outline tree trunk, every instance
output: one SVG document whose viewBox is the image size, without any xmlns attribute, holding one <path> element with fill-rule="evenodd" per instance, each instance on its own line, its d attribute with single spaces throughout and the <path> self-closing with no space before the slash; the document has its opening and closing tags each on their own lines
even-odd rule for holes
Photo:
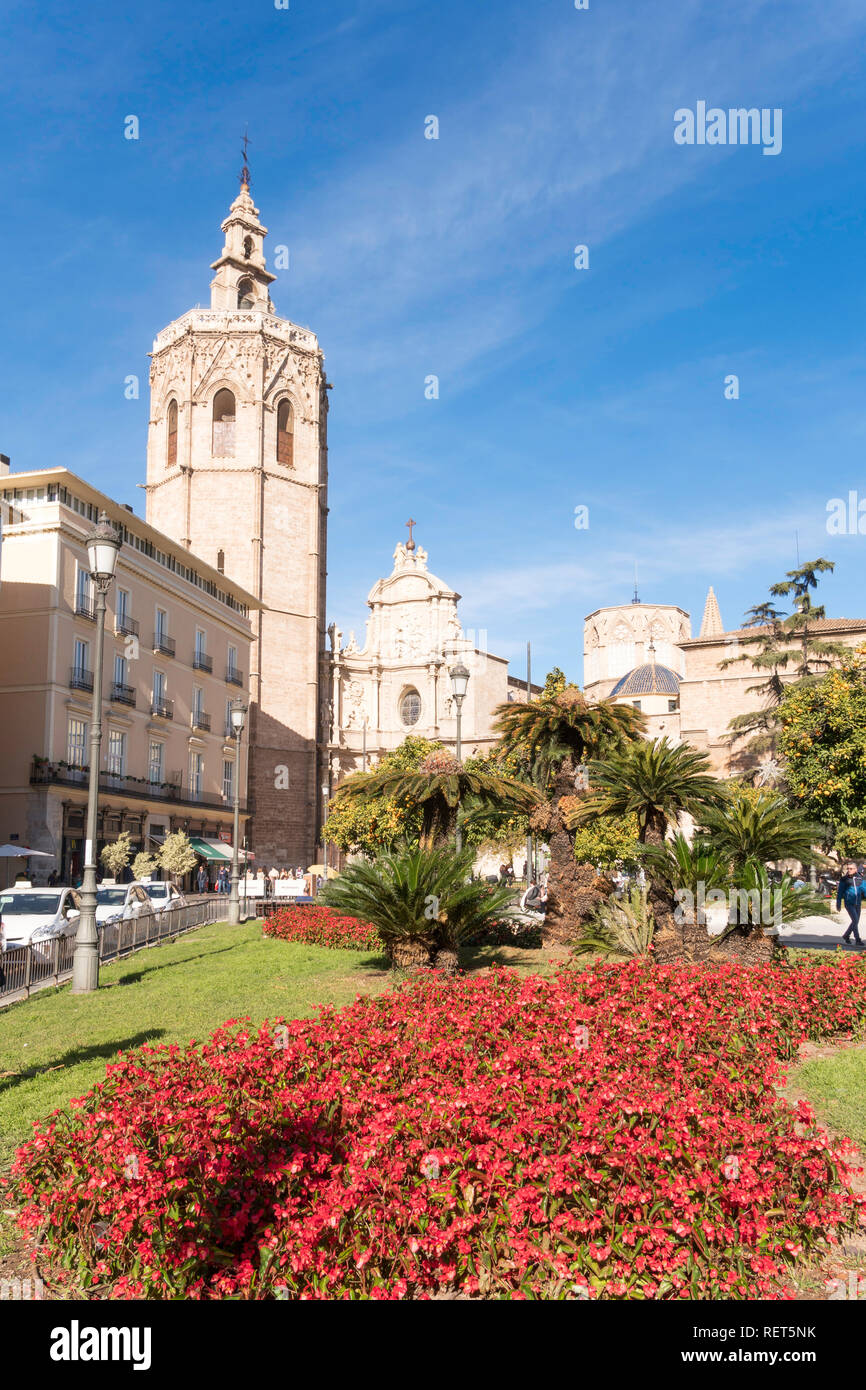
<svg viewBox="0 0 866 1390">
<path fill-rule="evenodd" d="M 430 965 L 430 952 L 428 943 L 418 938 L 410 937 L 395 939 L 388 949 L 392 967 L 396 969 L 408 969 Z"/>
<path fill-rule="evenodd" d="M 573 761 L 568 757 L 561 766 L 554 784 L 548 840 L 550 853 L 547 909 L 543 931 L 544 941 L 568 944 L 577 939 L 583 926 L 591 918 L 597 907 L 612 895 L 613 884 L 590 864 L 578 864 L 574 857 L 574 836 L 563 824 L 559 809 L 562 796 L 575 796 L 575 771 Z"/>
</svg>

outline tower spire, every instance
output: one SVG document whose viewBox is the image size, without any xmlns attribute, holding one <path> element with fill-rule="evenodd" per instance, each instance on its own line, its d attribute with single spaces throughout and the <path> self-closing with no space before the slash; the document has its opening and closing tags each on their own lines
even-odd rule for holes
<svg viewBox="0 0 866 1390">
<path fill-rule="evenodd" d="M 724 628 L 717 599 L 711 585 L 708 590 L 699 637 L 705 638 L 718 636 L 724 634 Z"/>
<path fill-rule="evenodd" d="M 250 172 L 246 159 L 249 141 L 246 133 L 243 138 L 244 165 L 240 175 L 241 187 L 221 227 L 225 240 L 221 255 L 210 267 L 217 273 L 211 283 L 211 308 L 272 313 L 274 309 L 270 298 L 269 287 L 277 277 L 266 269 L 264 246 L 267 229 L 259 220 L 259 210 L 254 204 L 249 190 Z"/>
</svg>

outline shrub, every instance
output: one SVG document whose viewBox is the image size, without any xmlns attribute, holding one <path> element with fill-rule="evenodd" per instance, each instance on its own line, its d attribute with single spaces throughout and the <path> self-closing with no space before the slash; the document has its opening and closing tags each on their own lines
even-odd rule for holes
<svg viewBox="0 0 866 1390">
<path fill-rule="evenodd" d="M 781 1065 L 802 1039 L 861 1029 L 866 1010 L 866 970 L 860 960 L 805 969 L 729 966 L 706 970 L 632 962 L 543 978 L 498 971 L 454 981 L 423 974 L 396 991 L 309 1019 L 252 1028 L 232 1020 L 204 1043 L 140 1049 L 107 1066 L 106 1080 L 65 1112 L 54 1112 L 18 1154 L 4 1198 L 24 1203 L 21 1225 L 94 1289 L 121 1298 L 424 1298 L 443 1290 L 506 1298 L 785 1298 L 785 1267 L 857 1221 L 864 1200 L 851 1195 L 843 1148 L 833 1148 L 803 1102 L 792 1110 L 776 1093 Z"/>
<path fill-rule="evenodd" d="M 383 948 L 381 939 L 372 925 L 353 918 L 338 915 L 327 908 L 316 906 L 287 906 L 264 920 L 263 935 L 287 941 L 300 942 L 331 948 L 381 952 Z"/>
</svg>

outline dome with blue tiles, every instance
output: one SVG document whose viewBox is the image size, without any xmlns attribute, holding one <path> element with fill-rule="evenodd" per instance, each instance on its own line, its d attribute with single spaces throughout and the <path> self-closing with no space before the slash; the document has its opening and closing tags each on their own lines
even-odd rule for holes
<svg viewBox="0 0 866 1390">
<path fill-rule="evenodd" d="M 673 670 L 653 662 L 638 666 L 630 671 L 617 682 L 610 693 L 610 698 L 630 696 L 661 695 L 679 696 L 680 678 Z"/>
</svg>

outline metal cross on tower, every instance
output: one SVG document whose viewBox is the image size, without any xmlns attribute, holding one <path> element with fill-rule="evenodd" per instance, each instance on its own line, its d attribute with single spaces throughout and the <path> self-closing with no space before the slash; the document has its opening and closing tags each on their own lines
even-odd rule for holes
<svg viewBox="0 0 866 1390">
<path fill-rule="evenodd" d="M 248 136 L 247 129 L 245 126 L 245 132 L 242 139 L 244 164 L 240 176 L 240 183 L 249 187 L 251 180 L 251 176 L 248 164 L 248 146 L 250 142 Z"/>
<path fill-rule="evenodd" d="M 406 525 L 409 529 L 410 534 L 407 546 L 407 550 L 412 551 L 417 547 L 413 537 L 413 527 L 417 524 L 414 519 L 410 518 Z"/>
</svg>

